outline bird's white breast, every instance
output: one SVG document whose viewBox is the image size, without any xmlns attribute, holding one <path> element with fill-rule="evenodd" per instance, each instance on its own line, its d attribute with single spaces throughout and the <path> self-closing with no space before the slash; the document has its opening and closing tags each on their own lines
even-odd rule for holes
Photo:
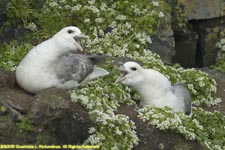
<svg viewBox="0 0 225 150">
<path fill-rule="evenodd" d="M 159 107 L 169 106 L 175 110 L 176 111 L 183 111 L 184 109 L 184 105 L 181 100 L 180 100 L 172 93 L 171 88 L 171 84 L 169 80 L 163 75 L 156 71 L 149 69 L 147 70 L 146 68 L 144 77 L 145 79 L 144 81 L 141 85 L 140 83 L 138 88 L 137 86 L 136 89 L 139 93 L 141 97 L 141 101 L 140 104 L 141 106 L 148 105 L 153 105 Z"/>
<path fill-rule="evenodd" d="M 30 50 L 29 52 L 21 62 L 17 68 L 16 73 L 17 82 L 18 82 L 21 87 L 30 92 L 34 93 L 39 90 L 45 88 L 49 88 L 53 86 L 58 82 L 55 76 L 55 65 L 58 63 L 54 59 L 53 46 L 52 48 L 49 39 Z"/>
</svg>

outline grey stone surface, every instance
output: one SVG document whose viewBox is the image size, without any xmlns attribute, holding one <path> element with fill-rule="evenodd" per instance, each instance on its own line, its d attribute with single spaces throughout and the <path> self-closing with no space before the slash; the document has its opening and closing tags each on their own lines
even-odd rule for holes
<svg viewBox="0 0 225 150">
<path fill-rule="evenodd" d="M 156 53 L 159 54 L 159 55 L 163 62 L 164 62 L 167 64 L 171 64 L 172 62 L 172 57 L 174 56 L 175 52 L 175 44 L 174 33 L 172 29 L 171 22 L 171 16 L 167 14 L 167 16 L 162 20 L 161 21 L 160 25 L 157 30 L 157 34 L 152 37 L 152 44 L 149 45 L 149 48 L 151 51 Z"/>
<path fill-rule="evenodd" d="M 187 0 L 182 4 L 184 4 L 184 8 L 186 13 L 187 13 L 188 20 L 192 20 L 207 19 L 215 18 L 223 16 L 225 16 L 225 1 L 223 0 Z"/>
</svg>

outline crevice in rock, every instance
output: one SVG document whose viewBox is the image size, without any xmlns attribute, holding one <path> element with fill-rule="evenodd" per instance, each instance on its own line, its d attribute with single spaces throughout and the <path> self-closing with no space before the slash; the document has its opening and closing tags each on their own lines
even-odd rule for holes
<svg viewBox="0 0 225 150">
<path fill-rule="evenodd" d="M 195 62 L 195 66 L 193 67 L 201 68 L 203 65 L 203 52 L 202 47 L 200 41 L 200 36 L 198 39 L 196 51 Z"/>
</svg>

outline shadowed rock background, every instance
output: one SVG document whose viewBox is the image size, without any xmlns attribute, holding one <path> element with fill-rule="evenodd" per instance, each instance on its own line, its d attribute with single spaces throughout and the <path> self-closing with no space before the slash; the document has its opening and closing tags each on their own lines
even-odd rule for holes
<svg viewBox="0 0 225 150">
<path fill-rule="evenodd" d="M 95 126 L 89 118 L 88 113 L 78 104 L 71 102 L 70 97 L 66 92 L 55 89 L 49 89 L 35 95 L 28 94 L 19 88 L 15 81 L 15 74 L 0 69 L 0 144 L 16 143 L 17 144 L 74 144 L 72 145 L 82 144 L 84 140 L 88 138 L 89 135 L 88 131 L 90 127 Z M 212 108 L 207 108 L 209 111 L 218 110 L 225 113 L 225 81 L 224 74 L 208 69 L 209 66 L 215 63 L 217 57 L 218 49 L 215 45 L 225 34 L 225 2 L 222 0 L 192 0 L 188 1 L 174 0 L 165 0 L 171 5 L 173 12 L 171 17 L 158 28 L 157 33 L 152 39 L 152 43 L 149 47 L 152 51 L 158 53 L 166 64 L 171 64 L 178 63 L 184 67 L 197 67 L 210 74 L 211 77 L 216 79 L 218 86 L 218 91 L 217 95 L 223 99 L 221 104 Z M 140 140 L 139 145 L 134 148 L 137 150 L 155 150 L 168 148 L 172 150 L 187 150 L 198 149 L 200 150 L 207 149 L 195 141 L 187 141 L 183 136 L 167 131 L 161 131 L 144 123 L 138 118 L 134 108 L 122 105 L 118 109 L 118 114 L 124 114 L 130 117 L 135 122 L 137 134 Z M 0 43 L 18 39 L 27 30 L 16 25 L 4 28 L 0 37 Z M 0 0 L 0 28 L 2 28 L 3 22 L 7 20 L 6 11 L 8 0 Z M 42 0 L 40 4 L 36 4 L 36 7 L 40 7 Z M 182 14 L 188 17 L 184 20 Z M 182 15 L 178 16 L 178 11 Z"/>
</svg>

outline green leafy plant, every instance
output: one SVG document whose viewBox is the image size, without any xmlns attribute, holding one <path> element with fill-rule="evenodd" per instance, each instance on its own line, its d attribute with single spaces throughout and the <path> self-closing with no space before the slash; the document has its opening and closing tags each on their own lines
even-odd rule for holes
<svg viewBox="0 0 225 150">
<path fill-rule="evenodd" d="M 9 44 L 5 43 L 1 44 L 0 47 L 0 67 L 5 69 L 8 70 L 15 71 L 16 67 L 21 60 L 25 55 L 33 46 L 31 44 L 27 43 L 20 44 L 16 41 L 11 41 Z"/>
<path fill-rule="evenodd" d="M 162 130 L 171 130 L 184 135 L 186 139 L 193 140 L 197 140 L 202 144 L 209 148 L 210 149 L 224 149 L 225 147 L 225 131 L 224 126 L 220 126 L 225 123 L 225 117 L 222 113 L 215 111 L 214 113 L 205 111 L 203 109 L 199 108 L 193 108 L 191 116 L 187 116 L 182 113 L 174 113 L 171 109 L 167 107 L 163 108 L 158 108 L 151 106 L 147 106 L 139 110 L 139 116 L 142 120 L 151 124 Z"/>
<path fill-rule="evenodd" d="M 219 55 L 215 64 L 210 67 L 214 69 L 225 73 L 225 38 L 223 38 L 216 44 L 216 48 L 217 47 L 220 49 L 219 54 Z"/>
<path fill-rule="evenodd" d="M 26 118 L 22 118 L 18 123 L 15 124 L 19 127 L 18 128 L 24 131 L 32 131 L 33 129 L 33 125 L 32 125 L 30 120 Z"/>
</svg>

